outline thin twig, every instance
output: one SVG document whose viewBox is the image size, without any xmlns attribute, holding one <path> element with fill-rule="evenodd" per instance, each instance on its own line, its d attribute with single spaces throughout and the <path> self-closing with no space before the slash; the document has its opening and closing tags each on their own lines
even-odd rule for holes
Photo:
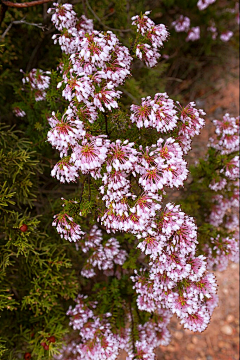
<svg viewBox="0 0 240 360">
<path fill-rule="evenodd" d="M 0 39 L 3 39 L 9 31 L 13 25 L 18 24 L 24 24 L 37 27 L 43 30 L 43 32 L 46 28 L 46 25 L 42 25 L 41 23 L 38 24 L 26 22 L 24 19 L 26 18 L 24 18 L 20 20 L 13 21 L 9 24 L 7 28 L 4 32 L 0 37 Z"/>
<path fill-rule="evenodd" d="M 131 304 L 131 300 L 129 300 L 129 306 L 131 321 L 132 338 L 132 341 L 133 351 L 136 352 L 135 342 L 134 335 L 134 321 L 133 317 Z"/>
<path fill-rule="evenodd" d="M 83 181 L 82 186 L 82 187 L 79 200 L 79 203 L 81 203 L 84 190 L 84 184 L 87 178 L 87 177 L 86 175 Z"/>
<path fill-rule="evenodd" d="M 2 0 L 1 0 L 3 4 L 9 7 L 24 8 L 25 8 L 42 4 L 49 2 L 55 1 L 53 0 L 38 0 L 30 2 L 20 3 L 14 3 L 10 1 Z"/>
<path fill-rule="evenodd" d="M 90 203 L 91 197 L 91 187 L 90 182 L 91 184 L 91 178 L 89 173 L 88 176 L 88 200 Z"/>
<path fill-rule="evenodd" d="M 119 89 L 130 98 L 136 103 L 139 103 L 139 100 L 136 98 L 124 88 L 120 86 Z"/>
<path fill-rule="evenodd" d="M 109 137 L 108 128 L 108 124 L 107 117 L 106 113 L 104 113 L 105 123 L 105 127 L 107 136 Z"/>
<path fill-rule="evenodd" d="M 87 5 L 87 6 L 93 15 L 101 25 L 105 28 L 113 31 L 124 32 L 132 32 L 132 29 L 118 29 L 112 28 L 104 24 L 102 21 L 95 12 L 94 12 L 89 3 L 88 0 L 85 0 Z"/>
</svg>

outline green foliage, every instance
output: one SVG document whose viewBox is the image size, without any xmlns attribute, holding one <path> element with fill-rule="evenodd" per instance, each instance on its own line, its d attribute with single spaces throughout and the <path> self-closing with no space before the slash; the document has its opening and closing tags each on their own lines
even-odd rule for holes
<svg viewBox="0 0 240 360">
<path fill-rule="evenodd" d="M 0 286 L 1 290 L 0 301 L 0 320 L 1 359 L 13 359 L 29 350 L 36 359 L 49 359 L 56 353 L 62 338 L 67 330 L 65 312 L 67 300 L 75 298 L 78 288 L 78 281 L 72 267 L 72 263 L 68 257 L 65 244 L 59 245 L 59 241 L 42 230 L 44 219 L 40 220 L 36 212 L 37 193 L 40 175 L 42 170 L 35 152 L 31 151 L 31 143 L 22 138 L 20 132 L 5 126 L 0 129 L 0 138 L 1 150 L 0 154 L 1 162 L 0 182 L 1 186 L 0 201 L 0 214 L 1 218 L 0 229 Z M 49 334 L 54 335 L 56 339 L 56 343 L 50 345 L 49 351 L 45 351 L 41 344 Z"/>
</svg>

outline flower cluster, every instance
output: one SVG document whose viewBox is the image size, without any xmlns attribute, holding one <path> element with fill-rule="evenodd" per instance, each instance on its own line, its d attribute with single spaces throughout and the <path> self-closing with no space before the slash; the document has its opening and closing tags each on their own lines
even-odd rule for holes
<svg viewBox="0 0 240 360">
<path fill-rule="evenodd" d="M 53 221 L 52 225 L 57 227 L 56 228 L 57 232 L 60 234 L 61 238 L 63 238 L 71 242 L 73 241 L 75 242 L 79 240 L 84 234 L 84 233 L 81 229 L 80 225 L 76 224 L 73 219 L 72 217 L 65 213 L 61 214 L 57 215 L 54 216 L 55 220 Z"/>
<path fill-rule="evenodd" d="M 157 25 L 147 16 L 151 13 L 148 11 L 143 14 L 144 15 L 139 16 L 139 15 L 132 17 L 132 25 L 137 26 L 137 31 L 142 37 L 142 41 L 136 45 L 136 56 L 141 60 L 145 62 L 147 66 L 152 67 L 156 65 L 160 56 L 161 56 L 157 50 L 163 46 L 163 42 L 167 40 L 168 36 L 168 33 L 166 29 L 165 25 L 161 24 Z"/>
<path fill-rule="evenodd" d="M 25 111 L 19 108 L 20 107 L 15 107 L 13 110 L 14 115 L 17 117 L 24 117 L 26 115 Z"/>
<path fill-rule="evenodd" d="M 69 4 L 55 5 L 52 21 L 61 34 L 54 36 L 54 41 L 59 43 L 65 55 L 66 64 L 61 64 L 59 68 L 63 79 L 58 86 L 62 91 L 62 95 L 68 106 L 63 115 L 53 113 L 48 120 L 51 128 L 48 134 L 48 141 L 60 152 L 61 160 L 53 167 L 52 174 L 63 183 L 83 178 L 81 199 L 87 193 L 91 200 L 91 184 L 98 193 L 93 216 L 98 225 L 89 225 L 88 218 L 82 229 L 66 211 L 55 216 L 53 224 L 64 239 L 76 242 L 76 247 L 84 253 L 85 261 L 81 274 L 90 279 L 101 270 L 105 276 L 116 276 L 120 282 L 128 271 L 121 267 L 128 259 L 128 252 L 119 247 L 124 242 L 124 249 L 136 251 L 136 246 L 141 254 L 132 279 L 131 291 L 137 293 L 137 302 L 131 301 L 130 307 L 122 298 L 121 306 L 126 307 L 126 328 L 113 332 L 111 328 L 112 314 L 97 314 L 97 303 L 93 303 L 86 297 L 79 295 L 75 309 L 70 307 L 68 314 L 71 318 L 70 326 L 79 331 L 79 339 L 71 342 L 59 359 L 116 359 L 120 348 L 128 351 L 128 360 L 138 358 L 153 360 L 155 346 L 168 344 L 170 336 L 166 326 L 172 314 L 176 314 L 185 328 L 195 331 L 203 331 L 207 326 L 214 308 L 217 304 L 216 283 L 214 276 L 207 272 L 207 261 L 203 255 L 196 256 L 198 250 L 197 227 L 193 219 L 183 212 L 179 206 L 172 203 L 162 206 L 166 188 L 178 188 L 184 185 L 188 175 L 187 163 L 184 156 L 190 149 L 192 139 L 204 125 L 204 110 L 197 110 L 194 101 L 183 108 L 164 93 L 159 93 L 152 97 L 142 98 L 141 105 L 130 105 L 130 115 L 126 114 L 126 121 L 141 130 L 139 141 L 120 140 L 121 134 L 108 132 L 108 123 L 117 111 L 121 94 L 117 87 L 123 84 L 130 72 L 132 58 L 127 48 L 123 46 L 112 32 L 100 32 L 93 29 L 92 22 L 81 16 L 80 21 Z M 157 50 L 167 38 L 166 28 L 162 25 L 155 25 L 146 14 L 132 18 L 138 30 L 135 43 L 137 56 L 152 67 L 159 56 Z M 218 144 L 212 143 L 216 150 L 224 145 L 228 153 L 237 147 L 234 140 L 236 130 L 233 119 L 228 127 L 217 123 Z M 237 157 L 232 157 L 222 171 L 223 181 L 210 184 L 216 197 L 213 205 L 217 207 L 217 201 L 225 201 L 217 191 L 227 186 L 226 181 L 235 181 Z M 144 324 L 137 325 L 138 339 L 133 338 L 132 329 L 127 325 L 133 322 L 132 307 L 137 311 L 142 310 L 153 314 Z M 141 134 L 155 131 L 157 139 L 152 142 L 149 136 L 145 144 L 141 146 Z M 226 199 L 226 206 L 215 210 L 217 221 L 222 217 L 221 210 L 227 211 L 229 204 Z M 121 233 L 126 233 L 131 240 L 128 245 L 124 238 Z M 230 237 L 225 240 L 227 249 L 232 246 Z M 84 187 L 87 178 L 88 190 Z"/>
<path fill-rule="evenodd" d="M 190 28 L 191 21 L 188 17 L 181 14 L 175 21 L 173 21 L 171 25 L 173 26 L 176 32 L 187 32 L 188 34 L 186 38 L 186 41 L 195 41 L 200 39 L 200 27 L 198 26 L 192 27 Z M 218 30 L 214 21 L 210 20 L 208 28 L 207 26 L 207 31 L 211 33 L 212 40 L 216 40 L 218 35 Z M 225 31 L 220 33 L 219 38 L 220 40 L 224 42 L 228 42 L 234 34 L 233 31 L 231 31 L 226 29 Z M 197 6 L 200 11 L 205 9 L 211 4 L 212 4 L 217 0 L 198 0 Z M 237 5 L 235 6 L 237 7 L 233 8 L 224 10 L 224 12 L 229 12 L 231 13 L 236 14 L 236 18 L 238 25 L 239 23 L 239 11 Z"/>
<path fill-rule="evenodd" d="M 210 138 L 210 146 L 220 151 L 221 154 L 229 154 L 238 151 L 239 145 L 239 117 L 232 117 L 227 113 L 223 116 L 223 120 L 214 120 L 213 122 L 216 128 L 215 131 L 216 135 L 215 139 Z"/>
<path fill-rule="evenodd" d="M 181 123 L 177 139 L 185 155 L 190 149 L 190 147 L 192 140 L 193 137 L 200 134 L 200 131 L 205 124 L 205 120 L 201 117 L 207 114 L 201 109 L 197 109 L 195 108 L 196 104 L 193 102 L 191 102 L 184 108 L 180 106 L 180 117 Z"/>
<path fill-rule="evenodd" d="M 120 249 L 120 245 L 116 238 L 112 237 L 105 242 L 103 242 L 102 231 L 94 225 L 90 232 L 83 237 L 79 244 L 82 248 L 83 252 L 91 252 L 81 272 L 81 275 L 88 278 L 92 277 L 96 275 L 94 268 L 96 267 L 100 270 L 113 270 L 114 264 L 119 265 L 123 265 L 126 259 L 127 255 L 125 250 Z"/>
<path fill-rule="evenodd" d="M 187 41 L 195 41 L 199 39 L 200 39 L 200 27 L 198 26 L 194 27 L 193 27 L 189 29 L 188 34 L 186 40 Z"/>
<path fill-rule="evenodd" d="M 239 145 L 239 117 L 231 117 L 228 113 L 224 115 L 222 120 L 214 120 L 215 130 L 215 138 L 211 138 L 209 146 L 214 149 L 219 153 L 228 157 L 223 166 L 219 170 L 218 177 L 218 181 L 214 180 L 208 186 L 216 193 L 212 195 L 211 203 L 212 203 L 208 220 L 210 224 L 216 227 L 222 226 L 230 235 L 224 237 L 219 235 L 210 239 L 210 243 L 205 245 L 205 251 L 207 258 L 209 268 L 217 268 L 220 270 L 225 270 L 229 260 L 239 262 L 239 235 L 238 231 L 239 223 L 237 214 L 239 207 L 239 156 L 234 154 L 238 153 Z"/>
<path fill-rule="evenodd" d="M 177 112 L 174 102 L 169 97 L 166 93 L 158 94 L 155 95 L 153 101 L 149 95 L 147 98 L 142 98 L 142 102 L 141 106 L 133 105 L 131 107 L 131 111 L 132 113 L 130 118 L 133 123 L 136 122 L 138 128 L 146 127 L 145 128 L 151 127 L 154 128 L 159 132 L 168 132 L 172 130 L 176 127 L 177 123 L 178 117 L 176 116 Z"/>
<path fill-rule="evenodd" d="M 135 288 L 138 295 L 137 303 L 138 309 L 153 312 L 160 307 L 167 309 L 178 316 L 184 327 L 193 331 L 204 331 L 208 324 L 213 310 L 217 304 L 216 289 L 216 282 L 214 276 L 206 272 L 206 265 L 205 258 L 201 255 L 197 257 L 195 256 L 197 241 L 197 228 L 192 219 L 182 212 L 179 206 L 168 203 L 161 215 L 160 220 L 156 228 L 156 235 L 147 237 L 137 246 L 144 252 L 150 256 L 150 269 L 148 273 L 144 271 L 140 274 L 136 273 L 132 278 L 135 283 Z"/>
<path fill-rule="evenodd" d="M 228 42 L 233 35 L 233 32 L 228 30 L 224 32 L 220 35 L 220 39 L 225 42 Z"/>
<path fill-rule="evenodd" d="M 79 335 L 81 338 L 81 342 L 78 340 L 71 340 L 66 347 L 63 347 L 61 354 L 54 359 L 61 360 L 65 359 L 74 360 L 112 360 L 116 359 L 120 350 L 125 350 L 127 353 L 127 360 L 133 360 L 137 356 L 149 360 L 154 360 L 155 356 L 154 349 L 161 345 L 168 345 L 170 338 L 170 334 L 166 327 L 169 322 L 171 315 L 168 310 L 162 309 L 158 309 L 154 320 L 150 320 L 143 325 L 138 325 L 139 339 L 134 341 L 135 352 L 132 348 L 132 339 L 130 329 L 120 329 L 119 333 L 112 333 L 109 319 L 112 313 L 107 313 L 100 316 L 95 315 L 97 302 L 91 302 L 87 296 L 78 295 L 75 308 L 71 306 L 66 314 L 70 316 L 70 325 L 75 331 L 79 331 Z M 131 322 L 131 315 L 126 311 L 126 316 Z"/>
<path fill-rule="evenodd" d="M 49 87 L 50 83 L 50 76 L 47 76 L 51 74 L 52 73 L 48 71 L 44 72 L 43 70 L 39 69 L 33 69 L 28 73 L 30 74 L 26 74 L 22 80 L 23 84 L 29 83 L 31 89 L 34 95 L 36 101 L 40 101 L 45 100 L 46 96 L 46 91 Z"/>
<path fill-rule="evenodd" d="M 182 15 L 180 15 L 178 19 L 176 21 L 172 22 L 172 26 L 174 26 L 176 32 L 187 32 L 189 30 L 190 24 L 190 20 L 189 18 Z"/>
<path fill-rule="evenodd" d="M 217 0 L 198 0 L 197 7 L 198 5 L 199 10 L 203 10 L 207 8 L 207 7 L 212 4 Z"/>
</svg>

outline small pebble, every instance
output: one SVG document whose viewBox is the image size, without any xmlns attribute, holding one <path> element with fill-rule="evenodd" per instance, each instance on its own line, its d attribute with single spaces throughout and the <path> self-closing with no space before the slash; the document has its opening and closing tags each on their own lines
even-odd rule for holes
<svg viewBox="0 0 240 360">
<path fill-rule="evenodd" d="M 175 338 L 179 340 L 182 339 L 183 335 L 184 334 L 180 331 L 176 331 L 174 335 Z"/>
<path fill-rule="evenodd" d="M 190 343 L 188 344 L 187 344 L 186 348 L 188 349 L 186 350 L 193 351 L 195 348 L 194 344 Z"/>
<path fill-rule="evenodd" d="M 233 331 L 231 326 L 227 325 L 225 325 L 221 327 L 221 332 L 227 335 L 232 335 Z"/>
<path fill-rule="evenodd" d="M 226 319 L 227 322 L 230 323 L 234 321 L 235 317 L 231 314 L 229 314 Z"/>
<path fill-rule="evenodd" d="M 195 336 L 192 337 L 192 342 L 193 344 L 197 344 L 198 342 L 198 338 Z"/>
</svg>

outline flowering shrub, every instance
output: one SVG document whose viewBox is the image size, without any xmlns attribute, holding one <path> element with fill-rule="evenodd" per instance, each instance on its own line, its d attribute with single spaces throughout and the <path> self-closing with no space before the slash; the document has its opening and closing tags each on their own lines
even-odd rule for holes
<svg viewBox="0 0 240 360">
<path fill-rule="evenodd" d="M 64 55 L 58 67 L 59 72 L 57 109 L 47 116 L 49 125 L 47 140 L 60 154 L 60 159 L 53 167 L 51 175 L 62 183 L 75 183 L 76 192 L 63 198 L 63 209 L 55 216 L 52 224 L 63 239 L 75 246 L 78 269 L 84 279 L 75 306 L 71 305 L 67 312 L 72 330 L 57 359 L 116 359 L 120 349 L 126 350 L 130 359 L 154 359 L 154 349 L 160 345 L 169 345 L 170 335 L 167 327 L 172 315 L 176 314 L 181 324 L 193 331 L 205 331 L 218 300 L 216 279 L 210 271 L 218 267 L 223 270 L 229 261 L 237 261 L 238 248 L 237 235 L 237 219 L 233 209 L 237 207 L 237 196 L 238 160 L 237 155 L 239 119 L 226 114 L 223 120 L 215 121 L 216 137 L 210 140 L 207 155 L 189 170 L 186 156 L 191 149 L 192 140 L 204 126 L 204 111 L 196 108 L 194 101 L 184 106 L 170 98 L 167 93 L 158 93 L 135 101 L 127 110 L 122 101 L 122 89 L 127 78 L 131 76 L 131 68 L 134 58 L 140 60 L 149 67 L 155 66 L 160 57 L 160 50 L 168 37 L 168 32 L 164 24 L 156 25 L 149 17 L 149 12 L 131 18 L 136 34 L 129 49 L 121 44 L 117 36 L 111 31 L 102 32 L 94 30 L 92 21 L 83 16 L 78 17 L 70 4 L 55 4 L 51 11 L 53 24 L 60 33 L 53 35 L 54 42 L 59 45 Z M 34 69 L 25 76 L 25 85 L 38 103 L 51 96 L 50 74 Z M 189 31 L 189 41 L 200 34 L 198 28 L 190 28 L 190 21 L 183 17 L 177 31 Z M 170 191 L 177 188 L 180 196 L 176 199 Z M 26 114 L 19 109 L 14 112 L 21 117 Z M 56 80 L 57 75 L 53 71 L 51 82 Z M 48 351 L 48 342 L 41 346 Z"/>
<path fill-rule="evenodd" d="M 216 279 L 209 271 L 215 266 L 226 267 L 228 260 L 237 261 L 236 216 L 232 210 L 237 204 L 237 194 L 238 160 L 237 155 L 239 119 L 225 115 L 223 121 L 215 121 L 216 137 L 210 140 L 208 154 L 191 171 L 193 179 L 190 183 L 186 182 L 189 172 L 185 156 L 190 151 L 193 137 L 199 134 L 204 124 L 204 111 L 196 108 L 194 101 L 184 107 L 170 98 L 166 93 L 158 93 L 153 97 L 142 98 L 140 104 L 132 104 L 129 111 L 121 108 L 121 91 L 117 89 L 130 76 L 133 57 L 140 59 L 149 67 L 155 66 L 160 56 L 159 50 L 169 36 L 164 24 L 157 25 L 148 17 L 149 12 L 132 18 L 132 24 L 136 29 L 136 37 L 132 44 L 130 52 L 111 31 L 102 32 L 94 30 L 92 21 L 83 16 L 79 20 L 70 4 L 54 4 L 52 22 L 60 33 L 53 36 L 54 42 L 59 44 L 63 53 L 63 58 L 59 66 L 61 77 L 57 87 L 61 90 L 65 109 L 62 113 L 54 111 L 48 119 L 50 127 L 47 138 L 51 145 L 60 152 L 60 159 L 53 168 L 52 175 L 62 182 L 74 182 L 79 184 L 80 190 L 73 199 L 63 199 L 63 210 L 55 216 L 53 224 L 62 238 L 74 243 L 82 259 L 81 275 L 86 278 L 86 289 L 77 297 L 75 306 L 69 308 L 70 324 L 74 330 L 57 359 L 116 359 L 120 349 L 128 351 L 128 359 L 154 359 L 154 347 L 169 344 L 170 334 L 167 327 L 172 314 L 176 314 L 184 327 L 193 331 L 205 331 L 218 300 Z M 199 205 L 189 211 L 194 213 L 194 218 L 184 211 L 192 200 L 182 193 L 181 205 L 166 199 L 170 189 L 175 188 L 180 189 L 184 184 L 189 193 L 198 190 L 196 194 L 202 194 L 202 189 L 207 187 L 206 196 L 193 199 Z M 50 82 L 42 72 L 34 69 L 27 78 L 32 89 L 44 92 Z M 180 30 L 189 28 L 189 21 L 182 19 Z M 188 36 L 191 41 L 198 32 L 194 30 Z"/>
</svg>

